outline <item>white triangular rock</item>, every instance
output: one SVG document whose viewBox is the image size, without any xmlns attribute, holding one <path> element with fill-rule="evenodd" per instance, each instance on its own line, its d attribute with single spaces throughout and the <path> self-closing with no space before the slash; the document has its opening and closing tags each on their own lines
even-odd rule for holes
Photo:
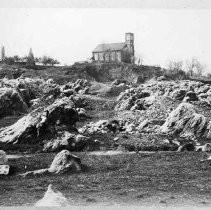
<svg viewBox="0 0 211 210">
<path fill-rule="evenodd" d="M 51 183 L 48 187 L 48 188 L 43 198 L 36 203 L 35 206 L 66 206 L 68 205 L 68 201 L 63 194 L 54 188 L 52 184 Z"/>
</svg>

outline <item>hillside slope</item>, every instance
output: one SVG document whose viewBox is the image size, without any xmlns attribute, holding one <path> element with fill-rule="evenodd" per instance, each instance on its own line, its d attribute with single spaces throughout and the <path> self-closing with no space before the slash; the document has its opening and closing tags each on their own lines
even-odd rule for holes
<svg viewBox="0 0 211 210">
<path fill-rule="evenodd" d="M 27 77 L 33 77 L 31 78 L 41 77 L 45 79 L 53 78 L 57 83 L 62 84 L 66 82 L 75 81 L 78 79 L 86 79 L 90 81 L 105 82 L 110 82 L 116 79 L 123 79 L 129 82 L 138 83 L 144 82 L 146 80 L 150 79 L 155 76 L 159 76 L 163 74 L 162 73 L 160 67 L 146 66 L 139 66 L 130 64 L 120 63 L 76 63 L 72 66 L 50 67 L 46 67 L 46 69 L 38 70 L 21 68 L 16 66 L 4 65 L 6 64 L 0 65 L 0 78 L 4 78 L 6 76 L 11 79 L 19 77 L 22 74 Z"/>
</svg>

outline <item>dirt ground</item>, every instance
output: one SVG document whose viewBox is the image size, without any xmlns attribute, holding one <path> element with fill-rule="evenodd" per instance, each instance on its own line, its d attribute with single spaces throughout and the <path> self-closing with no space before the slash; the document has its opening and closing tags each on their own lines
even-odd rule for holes
<svg viewBox="0 0 211 210">
<path fill-rule="evenodd" d="M 211 207 L 211 178 L 210 180 L 211 167 L 209 164 L 200 162 L 204 155 L 203 153 L 191 152 L 169 152 L 133 153 L 113 154 L 105 153 L 92 152 L 88 153 L 77 153 L 84 165 L 82 172 L 71 174 L 32 177 L 22 178 L 17 174 L 30 170 L 45 168 L 49 166 L 55 155 L 56 154 L 36 154 L 19 157 L 10 156 L 9 163 L 13 169 L 13 173 L 9 176 L 0 175 L 0 206 L 33 206 L 38 200 L 42 198 L 47 189 L 48 185 L 52 184 L 67 197 L 71 205 L 129 205 L 167 207 L 182 207 L 186 206 Z"/>
</svg>

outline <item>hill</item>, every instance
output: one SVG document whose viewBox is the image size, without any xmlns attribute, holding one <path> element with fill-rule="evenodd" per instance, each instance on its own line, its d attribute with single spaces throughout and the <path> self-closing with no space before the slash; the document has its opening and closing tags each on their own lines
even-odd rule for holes
<svg viewBox="0 0 211 210">
<path fill-rule="evenodd" d="M 140 83 L 150 79 L 155 76 L 161 76 L 162 72 L 160 67 L 150 66 L 143 66 L 145 65 L 138 66 L 134 64 L 116 63 L 76 63 L 71 66 L 51 67 L 46 67 L 40 70 L 38 69 L 28 69 L 21 67 L 9 65 L 1 64 L 0 67 L 0 79 L 6 76 L 11 79 L 16 78 L 23 74 L 25 77 L 29 77 L 33 78 L 40 77 L 46 79 L 50 79 L 48 78 L 54 79 L 56 83 L 63 84 L 66 82 L 72 82 L 78 79 L 86 79 L 89 81 L 106 82 L 110 82 L 116 79 L 123 79 L 131 83 L 131 82 L 136 83 Z"/>
</svg>

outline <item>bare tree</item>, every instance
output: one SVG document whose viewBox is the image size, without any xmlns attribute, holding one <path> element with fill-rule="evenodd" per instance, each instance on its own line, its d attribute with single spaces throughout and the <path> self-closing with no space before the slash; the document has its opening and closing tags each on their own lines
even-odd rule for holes
<svg viewBox="0 0 211 210">
<path fill-rule="evenodd" d="M 144 60 L 143 56 L 144 58 L 144 56 L 140 54 L 136 56 L 135 59 L 136 62 L 138 66 L 143 65 Z"/>
<path fill-rule="evenodd" d="M 195 76 L 193 75 L 198 76 L 202 76 L 204 68 L 204 67 L 196 58 L 192 58 L 190 61 L 186 61 L 186 67 L 187 71 L 190 76 Z"/>
<path fill-rule="evenodd" d="M 179 71 L 183 70 L 183 61 L 170 61 L 167 65 L 168 70 L 174 73 L 178 73 Z"/>
</svg>

